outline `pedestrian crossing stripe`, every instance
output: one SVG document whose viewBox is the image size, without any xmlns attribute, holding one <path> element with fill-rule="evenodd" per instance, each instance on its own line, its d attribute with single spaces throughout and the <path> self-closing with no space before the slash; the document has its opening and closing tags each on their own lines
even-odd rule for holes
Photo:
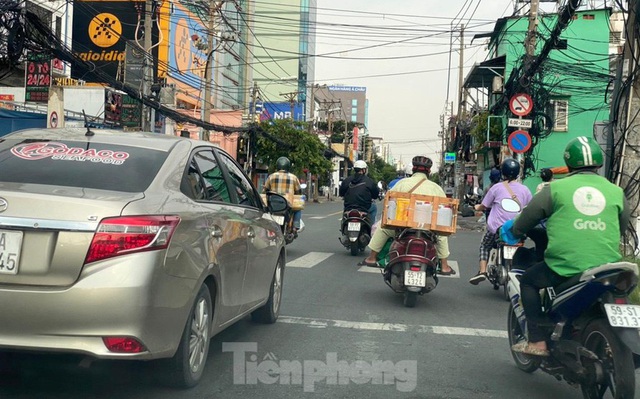
<svg viewBox="0 0 640 399">
<path fill-rule="evenodd" d="M 322 262 L 334 254 L 335 253 L 315 252 L 310 252 L 306 254 L 287 263 L 285 267 L 304 268 L 311 268 L 318 264 Z"/>
</svg>

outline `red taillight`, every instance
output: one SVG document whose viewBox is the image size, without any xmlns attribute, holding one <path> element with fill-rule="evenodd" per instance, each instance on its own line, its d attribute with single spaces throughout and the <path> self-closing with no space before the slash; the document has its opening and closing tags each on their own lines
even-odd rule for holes
<svg viewBox="0 0 640 399">
<path fill-rule="evenodd" d="M 420 271 L 421 269 L 421 267 L 417 266 L 411 266 L 410 269 L 412 271 Z"/>
<path fill-rule="evenodd" d="M 409 244 L 407 248 L 406 254 L 411 255 L 422 256 L 422 257 L 426 256 L 426 252 L 427 248 L 425 243 L 421 241 L 416 240 L 409 243 Z"/>
<path fill-rule="evenodd" d="M 129 216 L 103 219 L 94 235 L 85 260 L 85 264 L 127 253 L 161 249 L 166 248 L 176 227 L 181 219 L 176 216 Z"/>
<path fill-rule="evenodd" d="M 352 210 L 348 212 L 348 217 L 356 218 L 360 218 L 361 214 L 360 211 L 356 210 Z"/>
<path fill-rule="evenodd" d="M 627 299 L 623 297 L 621 298 L 614 298 L 614 303 L 617 304 L 627 304 Z"/>
<path fill-rule="evenodd" d="M 138 353 L 143 352 L 146 350 L 143 344 L 134 338 L 128 337 L 103 337 L 103 341 L 105 345 L 110 352 L 123 353 Z"/>
</svg>

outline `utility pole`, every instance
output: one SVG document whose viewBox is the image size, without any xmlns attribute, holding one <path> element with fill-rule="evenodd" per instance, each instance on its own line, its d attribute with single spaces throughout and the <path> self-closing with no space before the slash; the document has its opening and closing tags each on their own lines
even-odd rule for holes
<svg viewBox="0 0 640 399">
<path fill-rule="evenodd" d="M 613 174 L 616 178 L 616 184 L 626 189 L 631 185 L 635 184 L 633 178 L 640 167 L 636 149 L 640 144 L 640 121 L 638 117 L 640 110 L 640 75 L 637 71 L 635 60 L 640 49 L 638 45 L 637 27 L 638 21 L 637 14 L 640 10 L 640 0 L 629 0 L 628 7 L 628 17 L 625 27 L 625 44 L 624 59 L 620 61 L 626 63 L 626 68 L 622 66 L 621 70 L 627 69 L 626 82 L 630 82 L 627 95 L 627 101 L 620 99 L 620 107 L 617 111 L 619 115 L 625 115 L 620 121 L 616 129 L 617 137 L 613 138 L 615 142 L 622 142 L 622 152 L 611 156 L 621 156 L 618 169 Z M 637 208 L 632 208 L 631 220 L 637 236 L 640 226 L 640 216 Z M 628 247 L 629 243 L 634 244 L 635 239 L 625 239 L 625 255 L 634 255 L 638 258 L 638 247 Z M 630 190 L 627 200 L 631 204 L 637 204 L 640 199 L 636 191 Z M 622 74 L 617 79 L 623 79 Z"/>
<path fill-rule="evenodd" d="M 283 97 L 290 103 L 290 107 L 291 117 L 292 122 L 295 120 L 294 115 L 296 99 L 296 97 L 301 93 L 297 91 L 296 92 L 282 93 L 278 94 Z"/>
<path fill-rule="evenodd" d="M 209 3 L 209 9 L 207 33 L 207 57 L 205 65 L 204 78 L 204 92 L 201 110 L 201 120 L 203 121 L 210 122 L 210 117 L 212 106 L 212 68 L 213 66 L 211 60 L 214 55 L 216 48 L 215 37 L 217 12 L 218 13 L 222 3 L 222 2 L 217 3 L 213 1 Z M 202 127 L 200 140 L 209 141 L 210 132 Z"/>
<path fill-rule="evenodd" d="M 144 40 L 143 42 L 145 55 L 144 60 L 143 86 L 142 88 L 143 96 L 148 98 L 151 93 L 151 86 L 153 82 L 153 57 L 151 52 L 152 42 L 152 20 L 153 4 L 154 0 L 145 0 L 145 6 L 144 21 L 143 25 L 144 29 Z M 143 106 L 143 115 L 142 119 L 143 123 L 142 129 L 147 132 L 151 131 L 154 126 L 154 121 L 151 120 L 152 117 L 151 112 L 152 108 L 148 106 Z"/>
<path fill-rule="evenodd" d="M 464 25 L 461 25 L 460 36 L 459 74 L 459 78 L 458 103 L 458 107 L 456 121 L 456 137 L 460 134 L 457 130 L 460 125 L 460 121 L 462 120 L 464 110 L 463 107 L 464 102 L 463 95 L 464 53 Z M 456 160 L 454 175 L 454 194 L 455 192 L 454 198 L 462 199 L 464 186 L 463 181 L 463 167 L 462 156 L 459 156 Z"/>
<path fill-rule="evenodd" d="M 535 54 L 536 44 L 536 40 L 538 21 L 538 16 L 539 0 L 531 0 L 530 5 L 529 18 L 529 22 L 527 36 L 525 40 L 526 62 L 529 63 L 532 61 Z"/>
</svg>

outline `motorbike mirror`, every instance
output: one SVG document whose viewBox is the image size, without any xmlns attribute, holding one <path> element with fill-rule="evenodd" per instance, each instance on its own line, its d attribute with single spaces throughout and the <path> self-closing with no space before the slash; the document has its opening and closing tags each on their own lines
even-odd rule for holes
<svg viewBox="0 0 640 399">
<path fill-rule="evenodd" d="M 267 203 L 269 211 L 272 213 L 284 212 L 288 207 L 288 203 L 285 197 L 281 195 L 274 193 L 267 193 Z"/>
<path fill-rule="evenodd" d="M 307 184 L 305 183 L 301 183 L 303 184 L 300 184 L 301 189 L 305 189 L 307 188 Z"/>
<path fill-rule="evenodd" d="M 479 188 L 477 190 L 477 194 L 478 196 L 482 196 L 484 193 L 483 189 Z"/>
<path fill-rule="evenodd" d="M 514 200 L 510 198 L 504 198 L 506 199 L 502 199 L 500 204 L 503 209 L 508 212 L 515 213 L 519 213 L 521 210 L 521 206 Z"/>
</svg>

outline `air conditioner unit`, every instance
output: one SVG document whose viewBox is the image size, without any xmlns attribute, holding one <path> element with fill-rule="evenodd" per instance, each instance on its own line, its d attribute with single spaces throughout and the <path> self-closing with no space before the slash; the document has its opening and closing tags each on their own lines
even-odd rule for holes
<svg viewBox="0 0 640 399">
<path fill-rule="evenodd" d="M 492 93 L 502 93 L 503 91 L 503 81 L 502 77 L 498 76 L 496 76 L 493 78 L 492 85 Z"/>
</svg>

